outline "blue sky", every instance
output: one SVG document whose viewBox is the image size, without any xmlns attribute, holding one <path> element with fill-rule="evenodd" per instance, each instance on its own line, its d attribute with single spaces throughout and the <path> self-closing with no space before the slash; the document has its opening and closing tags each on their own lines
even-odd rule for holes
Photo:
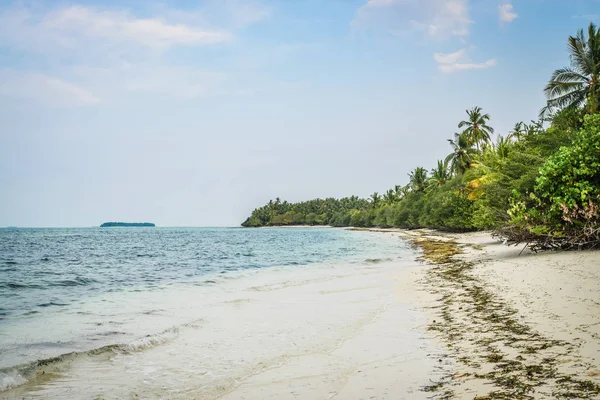
<svg viewBox="0 0 600 400">
<path fill-rule="evenodd" d="M 108 220 L 151 221 L 164 226 L 223 226 L 240 224 L 253 208 L 277 196 L 292 201 L 328 196 L 367 195 L 407 182 L 407 173 L 416 166 L 432 167 L 450 151 L 447 143 L 468 108 L 479 105 L 492 116 L 492 125 L 504 135 L 517 121 L 534 119 L 544 103 L 542 88 L 554 69 L 568 65 L 566 38 L 593 21 L 600 23 L 600 0 L 297 0 L 97 1 L 0 1 L 0 226 L 92 226 Z"/>
</svg>

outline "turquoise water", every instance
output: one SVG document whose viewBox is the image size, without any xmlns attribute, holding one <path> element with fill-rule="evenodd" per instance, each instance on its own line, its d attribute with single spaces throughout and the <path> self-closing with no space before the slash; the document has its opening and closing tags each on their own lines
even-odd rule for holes
<svg viewBox="0 0 600 400">
<path fill-rule="evenodd" d="M 413 252 L 398 238 L 370 233 L 332 229 L 260 229 L 250 230 L 234 228 L 88 228 L 80 229 L 0 229 L 0 355 L 0 385 L 14 386 L 22 376 L 15 380 L 15 365 L 21 373 L 31 367 L 29 363 L 72 352 L 83 352 L 109 345 L 128 343 L 146 343 L 143 339 L 202 318 L 207 306 L 193 307 L 193 298 L 215 298 L 226 289 L 225 283 L 269 270 L 336 267 L 341 271 L 357 265 L 412 258 Z"/>
<path fill-rule="evenodd" d="M 0 229 L 0 320 L 16 319 L 36 313 L 43 313 L 48 308 L 67 308 L 84 296 L 125 291 L 153 290 L 174 283 L 203 284 L 209 276 L 248 269 L 344 261 L 357 262 L 369 257 L 379 258 L 384 253 L 393 253 L 398 244 L 373 240 L 369 234 L 333 229 L 267 229 L 249 230 L 234 228 L 90 228 L 86 229 Z"/>
</svg>

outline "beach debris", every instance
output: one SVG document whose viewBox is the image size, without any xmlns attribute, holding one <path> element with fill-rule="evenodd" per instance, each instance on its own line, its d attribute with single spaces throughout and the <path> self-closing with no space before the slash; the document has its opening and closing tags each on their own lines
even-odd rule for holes
<svg viewBox="0 0 600 400">
<path fill-rule="evenodd" d="M 441 393 L 434 398 L 452 399 L 457 398 L 449 387 L 462 384 L 464 376 L 483 381 L 482 388 L 491 385 L 488 393 L 477 396 L 475 400 L 554 398 L 588 399 L 600 398 L 600 387 L 597 383 L 566 372 L 565 363 L 573 363 L 576 358 L 577 346 L 564 341 L 548 339 L 523 322 L 523 318 L 501 298 L 490 291 L 481 280 L 471 273 L 476 264 L 456 258 L 462 252 L 457 242 L 417 236 L 411 239 L 414 246 L 423 250 L 420 260 L 433 265 L 427 272 L 426 284 L 431 293 L 438 295 L 437 315 L 442 320 L 434 319 L 427 329 L 435 332 L 446 342 L 449 357 L 454 358 L 458 363 L 448 379 L 426 387 L 423 391 L 436 391 Z M 588 371 L 590 377 L 600 376 L 600 371 Z M 455 314 L 463 307 L 467 308 L 458 319 Z"/>
</svg>

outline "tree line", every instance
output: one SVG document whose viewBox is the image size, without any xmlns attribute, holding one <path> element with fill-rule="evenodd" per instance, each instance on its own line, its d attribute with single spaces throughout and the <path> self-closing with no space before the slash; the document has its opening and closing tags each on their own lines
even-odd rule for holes
<svg viewBox="0 0 600 400">
<path fill-rule="evenodd" d="M 242 225 L 247 227 L 298 225 L 319 225 L 367 227 L 431 228 L 455 231 L 492 230 L 511 243 L 528 242 L 534 249 L 594 247 L 600 243 L 600 29 L 591 23 L 586 31 L 582 30 L 567 39 L 571 65 L 554 71 L 544 91 L 548 101 L 536 121 L 516 123 L 510 132 L 504 135 L 497 134 L 491 124 L 492 118 L 479 107 L 467 110 L 465 119 L 457 124 L 458 131 L 448 141 L 451 151 L 431 169 L 419 166 L 410 171 L 408 185 L 397 185 L 382 194 L 375 192 L 367 200 L 357 197 L 317 199 L 292 204 L 278 199 L 254 210 Z"/>
</svg>

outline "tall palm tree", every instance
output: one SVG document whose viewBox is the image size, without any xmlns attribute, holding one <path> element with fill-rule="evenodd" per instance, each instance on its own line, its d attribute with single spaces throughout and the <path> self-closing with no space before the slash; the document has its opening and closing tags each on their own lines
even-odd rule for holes
<svg viewBox="0 0 600 400">
<path fill-rule="evenodd" d="M 394 190 L 396 196 L 400 199 L 400 198 L 404 196 L 402 196 L 402 186 L 400 185 L 395 185 Z"/>
<path fill-rule="evenodd" d="M 541 111 L 540 116 L 546 116 L 554 110 L 572 107 L 578 108 L 586 104 L 588 113 L 595 113 L 600 112 L 600 30 L 591 22 L 586 37 L 583 29 L 578 32 L 576 36 L 570 36 L 568 40 L 568 47 L 572 66 L 558 69 L 554 71 L 545 89 L 548 104 Z"/>
<path fill-rule="evenodd" d="M 398 199 L 393 189 L 389 189 L 383 196 L 383 200 L 385 204 L 390 205 L 395 203 Z"/>
<path fill-rule="evenodd" d="M 523 136 L 525 132 L 525 126 L 524 122 L 519 122 L 517 123 L 516 123 L 512 130 L 507 137 L 507 140 L 513 140 L 513 139 L 517 141 L 521 139 Z"/>
<path fill-rule="evenodd" d="M 523 127 L 523 136 L 530 136 L 538 134 L 544 131 L 543 124 L 542 120 L 536 121 L 532 120 L 530 124 L 524 124 Z"/>
<path fill-rule="evenodd" d="M 408 174 L 410 179 L 410 185 L 413 191 L 417 192 L 421 192 L 425 191 L 427 182 L 427 170 L 422 167 L 418 167 Z"/>
<path fill-rule="evenodd" d="M 448 163 L 441 160 L 438 160 L 436 168 L 431 169 L 431 175 L 427 181 L 428 185 L 427 190 L 430 191 L 441 186 L 448 181 L 451 177 L 451 173 L 448 169 Z"/>
<path fill-rule="evenodd" d="M 396 196 L 398 199 L 399 200 L 403 199 L 409 192 L 409 185 L 402 186 L 400 185 L 395 185 L 394 191 Z"/>
<path fill-rule="evenodd" d="M 371 203 L 373 207 L 373 208 L 377 208 L 381 200 L 381 197 L 378 192 L 374 192 L 370 197 Z"/>
<path fill-rule="evenodd" d="M 467 110 L 468 120 L 461 121 L 458 126 L 459 129 L 465 128 L 464 130 L 470 143 L 476 145 L 478 152 L 480 148 L 480 144 L 487 145 L 491 140 L 491 136 L 494 132 L 494 129 L 487 124 L 490 119 L 489 114 L 483 114 L 481 107 L 474 107 L 473 109 Z"/>
<path fill-rule="evenodd" d="M 501 135 L 500 135 L 497 140 L 496 144 L 493 146 L 493 150 L 496 155 L 500 158 L 505 158 L 507 157 L 511 147 L 512 143 L 510 140 L 510 137 L 505 138 Z"/>
<path fill-rule="evenodd" d="M 450 169 L 458 175 L 462 175 L 471 165 L 474 159 L 475 151 L 468 139 L 466 131 L 461 134 L 455 132 L 455 140 L 449 139 L 448 140 L 454 151 L 446 157 L 445 162 L 450 165 Z"/>
</svg>

